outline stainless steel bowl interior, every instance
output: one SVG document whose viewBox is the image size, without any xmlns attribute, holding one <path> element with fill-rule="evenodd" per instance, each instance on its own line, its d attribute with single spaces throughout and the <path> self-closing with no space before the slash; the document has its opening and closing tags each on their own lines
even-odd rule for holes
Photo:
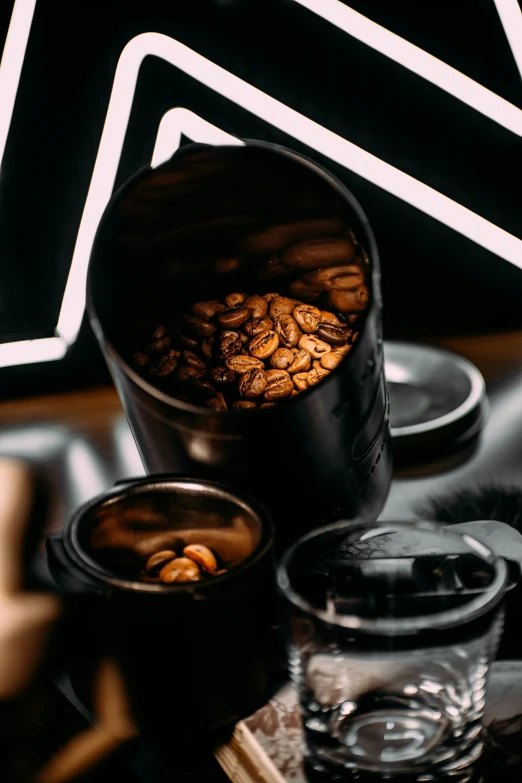
<svg viewBox="0 0 522 783">
<path fill-rule="evenodd" d="M 222 569 L 235 569 L 263 548 L 268 532 L 259 515 L 245 502 L 218 486 L 192 481 L 165 481 L 147 483 L 117 491 L 106 499 L 97 503 L 73 521 L 68 541 L 76 558 L 80 558 L 87 569 L 99 576 L 136 583 L 136 576 L 150 555 L 161 550 L 173 549 L 179 554 L 185 545 L 196 543 L 206 545 L 215 553 Z M 159 586 L 144 584 L 144 588 Z"/>
</svg>

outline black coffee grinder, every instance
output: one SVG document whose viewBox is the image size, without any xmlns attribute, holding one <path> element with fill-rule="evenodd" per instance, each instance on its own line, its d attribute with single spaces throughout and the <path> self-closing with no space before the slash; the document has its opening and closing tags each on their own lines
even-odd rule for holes
<svg viewBox="0 0 522 783">
<path fill-rule="evenodd" d="M 391 478 L 391 445 L 388 427 L 388 403 L 383 364 L 379 259 L 376 244 L 366 217 L 350 192 L 324 169 L 292 151 L 266 143 L 252 142 L 239 146 L 185 145 L 167 162 L 155 168 L 145 167 L 117 192 L 106 208 L 93 248 L 88 278 L 88 309 L 91 322 L 110 369 L 148 474 L 180 473 L 216 480 L 247 491 L 261 500 L 274 519 L 278 542 L 282 546 L 307 530 L 329 521 L 359 517 L 376 518 L 384 505 Z M 348 357 L 321 383 L 273 408 L 225 412 L 177 399 L 150 382 L 131 365 L 138 321 L 154 327 L 177 317 L 193 304 L 240 291 L 258 294 L 273 292 L 298 298 L 303 270 L 283 267 L 278 259 L 288 243 L 335 233 L 342 224 L 353 241 L 356 260 L 366 268 L 370 303 L 359 325 L 359 336 Z M 324 268 L 321 258 L 306 262 L 306 273 Z"/>
</svg>

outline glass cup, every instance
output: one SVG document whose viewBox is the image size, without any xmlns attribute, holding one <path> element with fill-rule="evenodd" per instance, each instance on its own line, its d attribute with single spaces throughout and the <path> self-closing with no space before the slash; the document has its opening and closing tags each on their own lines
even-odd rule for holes
<svg viewBox="0 0 522 783">
<path fill-rule="evenodd" d="M 401 779 L 409 781 L 470 780 L 482 749 L 481 733 L 489 666 L 499 642 L 503 619 L 501 604 L 508 582 L 508 565 L 477 539 L 431 523 L 341 523 L 314 531 L 296 542 L 283 556 L 277 575 L 279 589 L 285 599 L 290 633 L 289 650 L 290 673 L 299 695 L 308 754 L 307 769 L 341 780 Z"/>
</svg>

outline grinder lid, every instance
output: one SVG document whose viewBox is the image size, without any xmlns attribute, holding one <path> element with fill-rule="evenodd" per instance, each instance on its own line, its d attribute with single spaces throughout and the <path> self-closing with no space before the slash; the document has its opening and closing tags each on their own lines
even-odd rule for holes
<svg viewBox="0 0 522 783">
<path fill-rule="evenodd" d="M 390 400 L 390 423 L 395 452 L 400 457 L 433 457 L 444 451 L 454 450 L 466 443 L 481 430 L 487 410 L 487 403 L 483 376 L 471 362 L 454 353 L 437 347 L 410 342 L 384 341 L 385 370 Z"/>
</svg>

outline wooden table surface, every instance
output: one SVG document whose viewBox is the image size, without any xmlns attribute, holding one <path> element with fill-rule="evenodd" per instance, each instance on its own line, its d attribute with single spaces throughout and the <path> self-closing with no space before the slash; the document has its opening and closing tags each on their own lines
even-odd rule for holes
<svg viewBox="0 0 522 783">
<path fill-rule="evenodd" d="M 65 424 L 75 430 L 89 435 L 101 446 L 107 443 L 107 434 L 115 417 L 123 412 L 117 393 L 112 386 L 80 391 L 19 399 L 0 402 L 0 428 L 44 422 Z M 517 377 L 522 371 L 522 330 L 489 334 L 447 338 L 428 342 L 460 354 L 475 364 L 485 377 L 488 387 L 496 387 L 500 382 L 505 383 Z"/>
<path fill-rule="evenodd" d="M 522 331 L 510 331 L 425 341 L 456 352 L 473 362 L 485 377 L 490 407 L 478 448 L 468 460 L 456 467 L 453 460 L 446 459 L 396 469 L 388 500 L 382 514 L 383 519 L 415 518 L 419 505 L 426 497 L 486 483 L 522 487 Z M 39 439 L 24 438 L 29 447 L 17 453 L 8 434 L 33 428 L 58 428 L 84 443 L 84 463 L 88 449 L 91 454 L 91 466 L 87 471 L 68 466 L 61 486 L 56 488 L 56 507 L 52 529 L 57 530 L 76 506 L 112 485 L 117 479 L 142 473 L 141 463 L 123 415 L 123 411 L 115 389 L 110 386 L 68 393 L 12 400 L 0 403 L 0 452 L 37 460 Z M 57 467 L 46 463 L 49 479 L 56 483 Z M 75 479 L 81 483 L 73 492 L 69 486 Z M 115 436 L 115 428 L 119 426 L 119 436 Z M 60 471 L 64 460 L 60 457 Z"/>
<path fill-rule="evenodd" d="M 52 524 L 46 531 L 58 530 L 77 505 L 112 485 L 114 480 L 140 472 L 137 452 L 123 417 L 121 404 L 113 387 L 103 387 L 69 393 L 19 399 L 0 403 L 0 453 L 22 457 L 44 466 L 50 483 L 56 485 Z M 396 470 L 382 519 L 415 518 L 420 503 L 430 497 L 485 483 L 522 488 L 522 331 L 425 341 L 456 352 L 473 362 L 485 377 L 490 405 L 490 412 L 478 447 L 468 461 L 456 467 L 446 460 Z M 214 761 L 203 763 L 207 783 L 223 782 L 223 774 Z M 49 458 L 42 452 L 43 444 L 49 449 Z M 60 436 L 53 441 L 52 433 Z"/>
</svg>

